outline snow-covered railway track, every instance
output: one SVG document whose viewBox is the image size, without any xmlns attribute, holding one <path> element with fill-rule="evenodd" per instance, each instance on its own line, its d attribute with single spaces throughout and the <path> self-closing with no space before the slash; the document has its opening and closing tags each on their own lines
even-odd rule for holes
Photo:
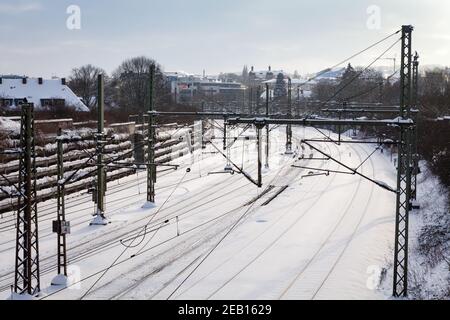
<svg viewBox="0 0 450 320">
<path fill-rule="evenodd" d="M 117 299 L 124 298 L 129 293 L 131 293 L 143 284 L 148 279 L 158 273 L 164 268 L 176 261 L 181 259 L 198 249 L 204 253 L 209 250 L 209 247 L 205 246 L 209 241 L 217 237 L 226 231 L 235 224 L 235 218 L 230 216 L 232 213 L 237 212 L 242 209 L 249 210 L 246 214 L 247 217 L 253 212 L 257 210 L 257 204 L 261 204 L 264 200 L 264 197 L 257 197 L 252 203 L 250 209 L 247 202 L 244 201 L 242 205 L 232 211 L 221 219 L 222 220 L 228 218 L 229 221 L 218 230 L 210 230 L 201 236 L 201 240 L 197 241 L 192 245 L 188 247 L 189 249 L 176 256 L 169 259 L 170 263 L 166 263 L 162 266 L 157 267 L 150 272 L 144 272 L 144 275 L 132 280 L 133 284 L 131 286 L 127 285 L 121 287 L 118 291 L 119 292 L 108 298 L 110 299 Z M 195 252 L 196 258 L 174 276 L 164 282 L 164 284 L 155 291 L 149 295 L 147 293 L 147 299 L 151 299 L 169 286 L 180 276 L 192 266 L 203 254 L 197 255 L 199 252 Z M 145 261 L 139 268 L 131 270 L 128 274 L 139 273 L 137 271 L 143 266 L 154 265 L 153 259 Z M 111 280 L 111 281 L 94 290 L 96 292 L 102 289 L 105 289 L 110 285 L 118 286 L 115 280 Z M 269 187 L 261 193 L 264 195 L 268 195 L 274 189 Z M 228 195 L 223 195 L 224 200 L 228 202 Z M 216 225 L 221 225 L 219 220 Z M 103 295 L 99 296 L 103 298 L 107 298 Z M 196 238 L 199 235 L 195 235 L 192 237 Z M 167 253 L 171 252 L 170 248 Z"/>
<path fill-rule="evenodd" d="M 253 264 L 271 249 L 286 235 L 286 233 L 293 229 L 311 210 L 314 206 L 315 202 L 306 209 L 286 228 L 273 240 L 261 251 L 257 255 L 251 259 L 241 268 L 212 292 L 205 298 L 211 299 L 240 275 Z M 325 190 L 332 184 L 336 177 L 334 174 L 327 182 Z M 249 245 L 257 239 L 263 234 L 267 232 L 270 227 L 252 241 Z M 300 201 L 304 200 L 309 193 L 313 189 L 311 188 L 305 195 Z M 322 193 L 316 198 L 316 202 L 322 198 L 324 194 Z M 289 208 L 285 213 L 286 215 L 289 211 Z M 295 207 L 298 202 L 293 206 Z M 200 281 L 196 282 L 199 283 Z"/>
<path fill-rule="evenodd" d="M 171 209 L 176 209 L 171 211 L 167 214 L 162 216 L 153 222 L 155 226 L 166 220 L 175 218 L 175 216 L 181 217 L 206 205 L 216 206 L 219 203 L 211 204 L 216 201 L 227 195 L 234 193 L 239 193 L 241 189 L 249 185 L 246 180 L 240 187 L 235 187 L 235 183 L 242 182 L 242 180 L 230 175 L 206 189 L 203 189 L 198 192 L 191 193 L 189 197 L 179 200 L 173 205 L 167 206 L 158 213 L 158 215 L 165 213 Z M 141 221 L 135 221 L 127 225 L 127 229 L 133 227 L 132 229 L 112 237 L 108 233 L 96 238 L 94 242 L 90 239 L 78 244 L 68 245 L 69 263 L 79 262 L 81 258 L 86 258 L 96 254 L 101 250 L 105 250 L 121 244 L 118 241 L 126 237 L 131 237 L 135 233 L 139 233 L 145 224 Z M 47 274 L 56 269 L 53 259 L 54 255 L 41 258 L 41 275 Z M 10 276 L 10 279 L 7 280 L 8 284 L 0 285 L 0 292 L 9 288 L 10 282 L 13 276 L 13 272 L 0 275 L 0 279 Z M 199 196 L 203 201 L 199 202 L 194 199 Z M 146 218 L 152 220 L 153 214 Z M 71 260 L 70 256 L 77 257 Z M 230 187 L 231 191 L 225 191 Z M 248 171 L 252 173 L 255 169 Z"/>
<path fill-rule="evenodd" d="M 112 280 L 93 290 L 91 296 L 98 298 L 98 293 L 104 290 L 109 291 L 113 290 L 117 293 L 107 297 L 100 294 L 100 297 L 105 298 L 110 300 L 122 298 L 143 284 L 148 279 L 161 271 L 175 262 L 194 253 L 195 257 L 188 265 L 178 272 L 175 278 L 181 275 L 187 270 L 209 250 L 208 243 L 215 239 L 228 229 L 234 222 L 233 218 L 235 218 L 233 214 L 239 213 L 245 206 L 240 206 L 218 220 L 216 225 L 221 225 L 221 228 L 215 228 L 201 233 L 197 233 L 177 244 L 168 248 L 161 253 L 151 258 L 129 271 L 130 277 L 125 281 Z M 151 293 L 150 297 L 155 295 L 159 292 L 167 287 L 172 281 L 167 281 L 155 292 Z M 148 270 L 150 265 L 151 271 L 144 271 L 143 275 L 136 277 L 131 274 L 139 274 L 143 269 Z M 117 282 L 124 283 L 117 289 Z M 114 285 L 114 289 L 107 289 L 109 285 Z M 224 219 L 228 219 L 228 223 L 223 223 Z M 130 282 L 134 283 L 130 287 Z"/>
<path fill-rule="evenodd" d="M 359 219 L 350 237 L 347 241 L 342 251 L 338 251 L 339 255 L 337 259 L 331 267 L 331 268 L 319 286 L 319 287 L 312 297 L 314 298 L 321 289 L 323 285 L 333 271 L 335 266 L 336 266 L 353 239 L 362 221 L 366 215 L 366 210 L 369 204 L 372 197 L 374 187 L 372 184 L 372 188 L 370 193 L 369 198 L 366 202 L 366 205 L 363 209 L 363 213 Z M 327 243 L 336 230 L 342 223 L 344 219 L 348 214 L 350 208 L 354 202 L 356 195 L 358 192 L 354 192 L 354 195 L 351 200 L 347 207 L 344 211 L 341 217 L 336 224 L 331 233 L 327 238 L 321 248 Z M 175 298 L 186 296 L 185 295 L 186 292 L 189 298 L 189 290 L 202 281 L 230 260 L 233 258 L 231 257 L 224 262 L 221 262 L 219 266 L 197 281 Z M 235 278 L 258 258 L 261 254 L 254 259 L 253 259 L 229 280 L 214 291 L 208 298 L 213 298 L 223 288 Z M 356 188 L 356 191 L 358 191 L 361 184 L 363 180 L 360 179 Z M 374 174 L 374 166 L 371 159 L 370 159 L 372 167 L 372 174 Z M 317 255 L 314 255 L 312 259 L 313 260 L 317 259 Z M 331 184 L 331 180 L 328 186 L 324 189 L 327 189 Z M 357 152 L 360 162 L 361 158 Z M 268 248 L 263 251 L 266 252 Z M 273 246 L 273 242 L 272 244 L 269 246 Z M 284 231 L 282 237 L 285 233 Z"/>
<path fill-rule="evenodd" d="M 276 187 L 270 184 L 260 195 L 254 198 L 250 201 L 244 204 L 245 207 L 252 206 L 252 212 L 256 211 L 258 207 L 262 205 L 274 197 L 278 194 L 281 187 Z M 131 293 L 145 282 L 146 278 L 147 279 L 154 274 L 150 273 L 142 277 L 139 277 L 139 279 L 134 280 L 134 284 L 130 286 L 121 292 L 113 296 L 112 299 L 126 298 L 128 293 Z M 147 297 L 147 299 L 152 299 L 168 287 L 185 271 L 192 265 L 192 261 L 190 264 L 181 271 L 176 273 L 176 275 L 165 281 L 165 284 L 161 287 L 154 293 Z M 298 173 L 298 170 L 294 169 L 290 167 L 290 161 L 282 166 L 288 168 L 289 173 Z M 289 182 L 291 182 L 295 180 L 297 176 L 296 174 L 286 174 L 290 177 Z M 197 256 L 194 260 L 198 260 Z M 246 216 L 251 216 L 251 213 Z M 279 174 L 282 170 L 281 168 Z"/>
<path fill-rule="evenodd" d="M 341 260 L 345 253 L 348 249 L 362 223 L 368 212 L 369 207 L 373 198 L 375 188 L 375 184 L 371 184 L 371 189 L 370 193 L 369 198 L 364 206 L 363 213 L 360 218 L 351 235 L 346 242 L 344 247 L 341 252 L 324 279 L 319 286 L 310 299 L 315 300 L 319 293 L 323 288 L 325 284 Z M 372 159 L 370 156 L 369 160 L 371 164 L 372 170 L 372 176 L 376 175 L 375 174 L 375 167 Z"/>
<path fill-rule="evenodd" d="M 290 281 L 290 282 L 278 297 L 278 299 L 282 299 L 289 298 L 289 293 L 294 290 L 296 285 L 302 286 L 299 281 L 306 272 L 317 262 L 320 257 L 320 255 L 329 244 L 331 239 L 337 232 L 339 227 L 341 227 L 344 220 L 347 216 L 353 204 L 359 195 L 358 192 L 363 181 L 363 179 L 359 178 L 357 187 L 348 205 L 342 215 L 334 226 L 331 231 L 319 247 L 308 261 L 297 274 L 294 279 Z M 325 277 L 319 281 L 317 288 L 313 290 L 312 294 L 309 297 L 309 299 L 314 299 L 320 291 L 327 280 L 334 270 L 337 265 L 353 239 L 360 225 L 367 213 L 367 209 L 373 196 L 374 186 L 372 183 L 370 193 L 358 222 L 354 228 L 352 234 L 345 243 L 343 248 L 334 262 L 326 273 Z M 374 167 L 371 157 L 370 161 L 372 169 L 372 176 L 375 172 Z M 291 299 L 298 299 L 294 292 Z M 357 152 L 360 161 L 362 159 Z M 306 297 L 300 297 L 303 299 Z"/>
<path fill-rule="evenodd" d="M 154 274 L 153 270 L 152 272 L 148 273 L 144 273 L 145 275 L 133 280 L 133 283 L 130 287 L 129 285 L 124 288 L 118 290 L 119 292 L 111 297 L 113 298 L 122 297 L 127 294 L 125 293 L 131 292 L 142 284 L 148 278 Z M 264 197 L 258 197 L 252 202 L 252 206 L 250 208 L 246 208 L 246 210 L 252 209 L 252 207 L 256 205 L 256 201 L 260 204 L 264 202 Z M 113 280 L 108 283 L 103 285 L 95 290 L 96 291 L 103 289 L 107 291 L 107 287 L 115 282 L 115 280 Z M 230 198 L 231 194 L 223 194 L 220 196 L 226 202 Z M 232 211 L 233 212 L 242 208 L 248 207 L 248 203 L 244 201 L 242 206 Z M 228 230 L 229 226 L 235 223 L 232 219 L 228 225 L 222 231 Z M 262 192 L 263 195 L 268 195 L 273 188 L 267 188 L 270 190 L 267 192 Z M 202 236 L 201 242 L 205 242 L 205 237 L 208 238 L 207 234 Z M 147 261 L 143 264 L 147 267 L 153 261 Z M 214 237 L 218 236 L 217 231 L 210 233 Z M 173 262 L 181 258 L 180 256 L 170 260 Z M 181 255 L 184 256 L 193 250 L 189 250 L 188 252 L 185 252 Z M 127 274 L 135 273 L 135 270 L 128 272 Z M 160 273 L 161 268 L 155 269 Z M 158 292 L 164 289 L 165 287 L 164 285 Z M 281 168 L 275 177 L 280 173 L 282 169 Z M 167 284 L 168 285 L 173 281 L 168 281 Z M 274 194 L 278 191 L 277 190 L 273 190 Z M 104 298 L 106 296 L 100 295 L 100 297 Z M 192 265 L 191 261 L 188 266 Z M 197 256 L 194 260 L 198 260 Z M 286 163 L 289 165 L 290 169 L 290 163 Z M 284 164 L 283 168 L 287 164 Z M 249 216 L 248 212 L 246 215 Z M 188 268 L 186 267 L 184 270 Z M 177 274 L 181 274 L 180 272 Z M 217 222 L 220 223 L 220 221 Z"/>
<path fill-rule="evenodd" d="M 232 255 L 228 257 L 223 261 L 221 261 L 211 270 L 194 282 L 174 298 L 177 299 L 182 297 L 193 288 L 200 283 L 210 276 L 219 269 L 224 266 L 228 263 L 238 255 L 248 249 L 260 239 L 264 236 L 281 222 L 288 215 L 293 212 L 288 209 L 283 211 L 271 225 L 260 233 L 244 246 L 239 249 Z M 302 201 L 306 200 L 315 187 L 321 183 L 325 178 L 321 177 L 315 180 L 313 184 L 299 199 L 296 204 Z M 324 164 L 324 161 L 319 166 L 319 168 L 322 168 Z M 331 185 L 331 180 L 328 184 Z"/>
</svg>

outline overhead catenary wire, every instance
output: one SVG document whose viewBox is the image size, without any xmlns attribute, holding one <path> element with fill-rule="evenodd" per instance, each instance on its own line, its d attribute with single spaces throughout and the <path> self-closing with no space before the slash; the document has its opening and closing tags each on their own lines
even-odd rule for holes
<svg viewBox="0 0 450 320">
<path fill-rule="evenodd" d="M 363 162 L 362 160 L 362 163 L 354 170 L 359 170 L 375 153 L 379 150 L 380 150 L 381 147 L 379 145 L 372 153 L 368 155 L 366 159 L 365 158 Z"/>
<path fill-rule="evenodd" d="M 231 227 L 220 239 L 213 247 L 204 257 L 197 265 L 183 280 L 171 293 L 166 299 L 166 300 L 170 300 L 170 299 L 184 284 L 207 259 L 220 245 L 235 229 L 238 225 L 247 215 L 250 212 L 257 202 L 258 201 L 254 201 L 245 211 Z M 281 172 L 284 168 L 283 166 L 282 166 L 269 184 L 270 185 L 275 181 Z"/>
<path fill-rule="evenodd" d="M 322 107 L 332 100 L 336 97 L 351 84 L 355 81 L 378 61 L 386 54 L 398 43 L 402 40 L 400 39 L 402 38 L 398 39 L 385 50 L 378 56 L 369 64 L 364 68 L 361 70 L 352 78 L 340 88 L 329 98 L 324 102 L 322 103 Z"/>
<path fill-rule="evenodd" d="M 182 215 L 183 215 L 183 214 L 182 213 Z"/>
<path fill-rule="evenodd" d="M 121 264 L 129 260 L 135 256 L 142 254 L 149 251 L 149 250 L 153 248 L 161 245 L 173 239 L 173 238 L 165 241 L 153 247 L 143 250 L 140 252 L 129 258 L 122 261 L 116 263 L 111 267 L 111 266 L 93 274 L 81 280 L 71 284 L 68 287 L 62 288 L 58 290 L 53 292 L 42 298 L 43 299 L 58 293 L 68 288 L 81 282 L 91 278 L 105 271 L 106 270 L 116 266 Z M 181 235 L 188 233 L 205 225 L 223 217 L 242 208 L 243 208 L 243 206 L 239 206 L 239 207 L 231 210 L 221 215 L 203 223 L 184 232 Z"/>
<path fill-rule="evenodd" d="M 347 97 L 343 100 L 347 101 L 355 99 L 368 94 L 380 87 L 380 84 L 376 84 L 378 85 L 372 87 L 367 90 L 360 93 L 356 94 L 352 96 Z M 397 70 L 386 78 L 385 80 L 388 81 L 398 73 L 399 71 Z"/>
<path fill-rule="evenodd" d="M 361 70 L 352 78 L 346 83 L 337 90 L 336 89 L 335 93 L 324 102 L 321 103 L 321 107 L 324 107 L 328 103 L 334 99 L 336 97 L 351 84 L 355 81 L 365 72 L 377 62 L 399 42 L 401 41 L 401 37 L 400 39 L 398 39 L 385 50 L 371 62 L 364 68 Z M 325 136 L 328 140 L 333 141 L 333 142 L 338 144 L 338 141 L 336 141 L 324 134 L 319 130 L 318 131 Z M 395 32 L 394 34 L 390 36 L 392 36 L 396 34 Z"/>
<path fill-rule="evenodd" d="M 180 180 L 175 186 L 169 195 L 158 209 L 152 216 L 148 222 L 144 227 L 144 233 L 142 241 L 137 245 L 126 245 L 122 239 L 120 243 L 127 248 L 134 248 L 138 246 L 145 240 L 146 232 L 147 228 L 154 219 L 158 214 L 164 207 L 173 195 L 175 191 L 176 191 L 183 181 L 188 172 L 188 170 L 187 169 L 185 173 Z M 136 238 L 135 238 L 131 241 L 133 242 Z M 138 234 L 139 238 L 140 234 Z"/>
<path fill-rule="evenodd" d="M 394 36 L 395 35 L 400 33 L 402 29 L 400 29 L 389 35 L 374 43 L 360 51 L 343 60 L 328 68 L 320 72 L 313 77 L 304 82 L 296 87 L 300 88 L 324 74 L 341 65 L 351 60 L 360 55 L 373 48 Z"/>
<path fill-rule="evenodd" d="M 108 268 L 104 268 L 104 269 L 89 275 L 81 279 L 70 284 L 66 287 L 64 287 L 46 295 L 39 299 L 42 300 L 57 294 L 70 288 L 94 277 L 104 272 Z M 186 231 L 181 233 L 180 235 L 184 235 L 198 229 L 230 214 L 234 212 L 243 208 L 243 205 L 226 212 L 217 217 L 202 223 Z M 153 249 L 161 246 L 179 237 L 180 236 L 175 236 L 153 246 L 144 250 L 135 256 L 141 255 Z M 125 259 L 116 263 L 112 268 L 116 267 L 134 258 L 135 257 L 129 257 Z"/>
<path fill-rule="evenodd" d="M 83 300 L 90 292 L 95 286 L 106 274 L 118 261 L 126 252 L 131 247 L 127 245 L 124 249 L 108 268 L 106 268 L 104 272 L 101 275 L 90 287 L 81 297 L 80 300 Z M 143 229 L 146 230 L 149 224 L 153 221 L 154 217 L 158 214 L 171 197 L 186 176 L 189 171 L 190 170 L 186 170 L 185 174 L 182 177 L 179 182 L 172 191 L 170 195 L 158 209 L 157 211 L 150 219 Z M 134 241 L 133 239 L 132 244 Z"/>
</svg>

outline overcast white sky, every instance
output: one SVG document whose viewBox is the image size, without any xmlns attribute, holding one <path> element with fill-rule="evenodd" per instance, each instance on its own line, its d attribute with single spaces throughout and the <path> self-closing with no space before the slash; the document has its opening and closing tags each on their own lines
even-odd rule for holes
<svg viewBox="0 0 450 320">
<path fill-rule="evenodd" d="M 0 0 L 0 74 L 25 74 L 31 76 L 67 76 L 72 68 L 89 63 L 102 67 L 108 72 L 113 71 L 123 59 L 138 55 L 145 55 L 156 59 L 168 71 L 181 70 L 200 74 L 204 68 L 208 74 L 230 71 L 241 71 L 244 64 L 253 65 L 258 69 L 264 69 L 270 64 L 276 69 L 306 73 L 322 70 L 400 28 L 403 23 L 415 25 L 414 48 L 420 52 L 422 64 L 450 65 L 450 0 L 381 0 L 377 1 L 355 0 L 222 0 L 70 0 Z M 69 30 L 66 26 L 67 15 L 66 10 L 69 5 L 78 5 L 81 9 L 81 30 Z M 380 29 L 371 29 L 366 26 L 370 16 L 366 10 L 372 5 L 377 5 L 381 10 Z M 353 63 L 361 65 L 367 64 L 396 39 L 392 39 Z M 387 57 L 399 56 L 399 45 Z M 392 63 L 385 59 L 383 65 Z"/>
</svg>

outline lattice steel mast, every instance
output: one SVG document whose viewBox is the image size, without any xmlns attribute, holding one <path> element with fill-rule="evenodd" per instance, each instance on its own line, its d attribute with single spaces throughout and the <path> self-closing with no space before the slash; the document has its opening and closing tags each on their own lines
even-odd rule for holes
<svg viewBox="0 0 450 320">
<path fill-rule="evenodd" d="M 64 142 L 61 127 L 58 131 L 57 146 L 57 197 L 57 220 L 53 222 L 53 232 L 57 233 L 57 264 L 58 274 L 67 277 L 67 265 L 66 242 L 66 236 L 70 231 L 70 224 L 66 221 L 65 214 L 65 192 L 64 169 Z M 59 281 L 52 281 L 53 284 L 60 285 Z"/>
<path fill-rule="evenodd" d="M 35 155 L 34 120 L 34 108 L 33 104 L 23 104 L 22 106 L 20 139 L 21 143 L 21 147 L 19 173 L 19 187 L 18 208 L 16 231 L 15 279 L 14 286 L 14 293 L 21 294 L 36 295 L 40 290 L 39 252 L 38 239 L 38 223 L 36 203 L 36 174 Z"/>
<path fill-rule="evenodd" d="M 417 199 L 417 176 L 420 172 L 419 165 L 418 140 L 418 124 L 416 120 L 416 124 L 413 129 L 412 138 L 413 142 L 412 143 L 412 147 L 413 167 L 414 165 L 412 176 L 412 183 L 411 185 L 412 189 L 411 193 L 411 197 L 415 200 Z M 413 62 L 413 83 L 412 96 L 413 94 L 412 102 L 415 109 L 418 109 L 418 98 L 419 80 L 418 82 L 419 74 L 419 57 L 416 51 Z"/>
<path fill-rule="evenodd" d="M 411 150 L 412 152 L 411 137 L 412 132 L 410 128 L 400 127 L 399 143 L 398 148 L 398 159 L 397 163 L 398 167 L 397 186 L 396 213 L 394 266 L 393 285 L 393 297 L 407 296 L 408 266 L 408 237 L 409 215 L 411 208 L 411 183 L 412 163 Z M 400 101 L 400 119 L 405 120 L 411 118 L 412 91 L 412 26 L 402 26 L 401 56 Z"/>
<path fill-rule="evenodd" d="M 266 127 L 266 135 L 265 154 L 265 168 L 267 169 L 269 168 L 269 164 L 270 144 L 270 127 L 268 124 Z M 270 112 L 270 88 L 268 83 L 266 83 L 266 114 L 265 112 L 266 117 L 268 117 Z"/>
<path fill-rule="evenodd" d="M 96 200 L 97 206 L 95 216 L 90 225 L 106 225 L 108 222 L 105 216 L 105 202 L 106 180 L 106 174 L 104 162 L 104 154 L 103 156 L 105 140 L 104 127 L 104 77 L 101 73 L 98 77 L 98 93 L 97 97 L 98 125 L 96 136 L 96 144 L 97 166 L 97 177 L 96 196 Z"/>
<path fill-rule="evenodd" d="M 291 126 L 290 124 L 286 126 L 286 154 L 291 154 L 292 152 L 292 124 Z M 288 80 L 288 92 L 287 103 L 288 107 L 287 114 L 288 118 L 292 118 L 292 81 L 290 77 Z"/>
<path fill-rule="evenodd" d="M 153 63 L 150 68 L 149 77 L 149 88 L 148 111 L 148 127 L 147 134 L 148 132 L 147 143 L 147 203 L 150 204 L 155 203 L 155 191 L 156 175 L 155 154 L 155 144 L 156 136 L 155 131 L 154 98 L 154 88 L 155 66 Z"/>
</svg>

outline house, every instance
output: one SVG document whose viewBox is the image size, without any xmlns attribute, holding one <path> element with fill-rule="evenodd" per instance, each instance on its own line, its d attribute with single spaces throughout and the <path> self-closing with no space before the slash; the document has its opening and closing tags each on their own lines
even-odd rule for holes
<svg viewBox="0 0 450 320">
<path fill-rule="evenodd" d="M 279 73 L 283 73 L 284 74 L 283 70 L 272 70 L 272 68 L 270 65 L 267 70 L 255 71 L 255 70 L 254 66 L 252 66 L 250 71 L 249 72 L 249 83 L 252 85 L 258 84 L 268 80 L 272 80 L 276 78 L 276 77 Z"/>
<path fill-rule="evenodd" d="M 27 77 L 19 78 L 18 77 L 8 78 L 0 77 L 0 108 L 13 109 L 19 107 L 23 102 L 33 103 L 37 110 L 44 110 L 49 107 L 54 107 L 65 106 L 73 108 L 77 111 L 88 112 L 88 108 L 74 92 L 68 87 L 64 78 L 60 79 L 26 78 Z"/>
</svg>

